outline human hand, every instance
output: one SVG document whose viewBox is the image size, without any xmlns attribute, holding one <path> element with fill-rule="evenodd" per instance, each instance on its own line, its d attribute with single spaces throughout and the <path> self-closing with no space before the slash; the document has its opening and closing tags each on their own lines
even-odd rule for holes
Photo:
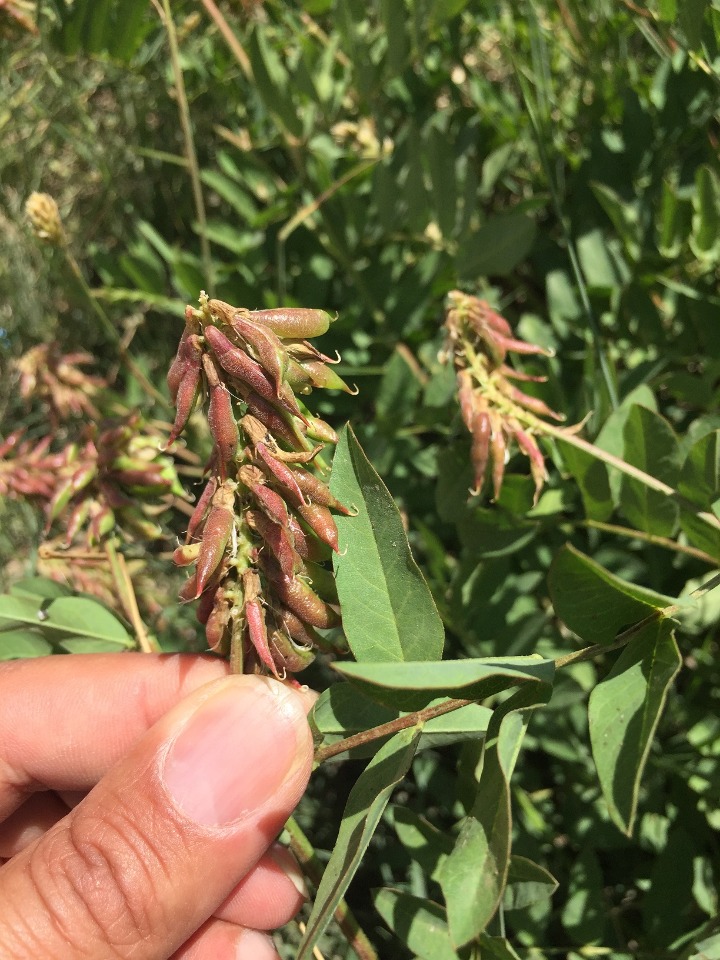
<svg viewBox="0 0 720 960">
<path fill-rule="evenodd" d="M 167 960 L 278 960 L 270 938 L 261 932 L 288 922 L 302 904 L 302 876 L 289 853 L 271 844 L 306 788 L 312 761 L 312 737 L 304 715 L 310 702 L 298 692 L 271 679 L 227 675 L 227 666 L 216 659 L 181 655 L 113 654 L 39 658 L 0 664 L 0 864 L 0 936 L 0 960 Z"/>
</svg>

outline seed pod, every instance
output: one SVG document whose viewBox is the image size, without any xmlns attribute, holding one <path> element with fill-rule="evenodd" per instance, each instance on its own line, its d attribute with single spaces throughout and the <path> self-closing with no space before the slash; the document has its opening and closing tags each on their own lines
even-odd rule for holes
<svg viewBox="0 0 720 960">
<path fill-rule="evenodd" d="M 541 383 L 547 382 L 548 378 L 547 376 L 537 375 L 531 375 L 522 371 L 516 370 L 504 364 L 499 369 L 499 373 L 503 376 L 509 379 L 513 379 L 519 381 Z"/>
<path fill-rule="evenodd" d="M 216 604 L 219 592 L 219 588 L 211 590 L 206 590 L 200 597 L 195 612 L 197 621 L 202 625 L 206 625 Z"/>
<path fill-rule="evenodd" d="M 296 615 L 286 608 L 282 608 L 278 610 L 274 610 L 275 617 L 278 622 L 280 627 L 292 637 L 298 644 L 308 647 L 318 647 L 322 649 L 326 649 L 327 645 L 313 627 L 300 620 Z"/>
<path fill-rule="evenodd" d="M 263 485 L 259 484 L 252 488 L 252 492 L 262 511 L 273 521 L 288 529 L 289 521 L 287 507 L 281 496 L 275 491 Z"/>
<path fill-rule="evenodd" d="M 505 391 L 514 402 L 518 403 L 539 416 L 551 417 L 557 421 L 565 421 L 565 416 L 550 409 L 542 400 L 528 395 L 509 384 Z"/>
<path fill-rule="evenodd" d="M 97 476 L 97 466 L 93 463 L 81 467 L 75 471 L 71 477 L 60 486 L 48 505 L 47 512 L 47 528 L 62 513 L 74 496 L 89 484 Z"/>
<path fill-rule="evenodd" d="M 303 567 L 302 561 L 293 543 L 288 529 L 272 520 L 261 511 L 247 510 L 244 516 L 250 527 L 256 531 L 276 558 L 281 569 L 286 576 L 292 576 Z"/>
<path fill-rule="evenodd" d="M 279 411 L 242 382 L 238 382 L 237 386 L 238 392 L 246 403 L 250 414 L 262 423 L 275 437 L 280 439 L 294 450 L 307 450 L 313 447 L 311 443 L 303 436 L 292 417 L 288 415 L 289 422 L 285 420 Z"/>
<path fill-rule="evenodd" d="M 308 395 L 312 392 L 313 386 L 310 376 L 299 362 L 290 356 L 285 376 L 287 382 L 292 389 L 297 393 L 303 395 Z"/>
<path fill-rule="evenodd" d="M 313 417 L 307 417 L 307 436 L 318 441 L 335 444 L 338 442 L 338 435 L 329 424 L 319 418 Z"/>
<path fill-rule="evenodd" d="M 273 456 L 264 443 L 258 443 L 255 448 L 258 457 L 263 461 L 271 478 L 277 481 L 285 490 L 294 504 L 299 505 L 306 502 L 301 488 L 296 478 L 299 468 L 293 470 L 284 463 Z"/>
<path fill-rule="evenodd" d="M 198 594 L 197 589 L 197 572 L 194 572 L 184 583 L 179 592 L 179 597 L 181 601 L 186 602 L 197 598 Z"/>
<path fill-rule="evenodd" d="M 20 441 L 25 432 L 25 428 L 19 428 L 8 435 L 0 444 L 0 457 L 3 457 L 13 449 Z"/>
<path fill-rule="evenodd" d="M 318 596 L 307 583 L 297 577 L 288 577 L 283 573 L 275 560 L 263 554 L 259 559 L 261 566 L 278 596 L 289 610 L 306 623 L 319 628 L 326 629 L 339 625 L 340 619 L 338 613 Z"/>
<path fill-rule="evenodd" d="M 113 529 L 115 525 L 115 513 L 106 505 L 102 505 L 91 518 L 89 528 L 87 541 L 89 545 L 100 543 Z"/>
<path fill-rule="evenodd" d="M 316 503 L 307 504 L 296 508 L 298 514 L 321 541 L 331 547 L 333 551 L 339 552 L 338 536 L 337 529 L 334 519 L 328 508 Z"/>
<path fill-rule="evenodd" d="M 206 640 L 210 649 L 215 652 L 220 652 L 228 648 L 229 644 L 230 626 L 232 607 L 229 601 L 224 598 L 219 600 L 215 597 L 215 603 L 210 612 L 205 625 Z"/>
<path fill-rule="evenodd" d="M 203 366 L 210 393 L 210 399 L 208 415 L 208 424 L 221 461 L 224 464 L 234 459 L 239 443 L 239 432 L 233 409 L 231 396 L 225 384 L 221 382 L 214 364 L 209 356 L 203 355 Z"/>
<path fill-rule="evenodd" d="M 202 593 L 210 579 L 221 563 L 234 526 L 234 509 L 235 485 L 227 480 L 214 494 L 211 507 L 203 531 L 203 537 L 196 568 L 197 577 L 196 590 L 196 597 Z"/>
<path fill-rule="evenodd" d="M 283 341 L 284 346 L 291 358 L 293 358 L 297 361 L 310 360 L 317 360 L 327 364 L 334 364 L 339 363 L 341 359 L 338 352 L 334 358 L 326 356 L 307 340 L 303 339 L 294 339 L 290 338 Z"/>
<path fill-rule="evenodd" d="M 297 338 L 302 339 L 320 336 L 328 330 L 333 318 L 325 311 L 316 309 L 298 308 L 277 308 L 273 309 L 254 311 L 247 314 L 250 319 L 258 323 L 263 323 L 281 338 Z"/>
<path fill-rule="evenodd" d="M 189 364 L 179 384 L 176 399 L 176 416 L 166 446 L 170 446 L 178 437 L 184 428 L 189 418 L 199 394 L 200 376 L 200 357 L 198 356 L 197 363 Z"/>
<path fill-rule="evenodd" d="M 325 389 L 341 390 L 351 395 L 357 395 L 358 391 L 357 387 L 353 390 L 337 373 L 320 360 L 305 360 L 300 362 L 300 365 L 309 377 L 312 386 Z"/>
<path fill-rule="evenodd" d="M 205 336 L 221 367 L 232 377 L 248 385 L 261 398 L 273 405 L 279 405 L 293 415 L 304 421 L 304 417 L 291 390 L 283 383 L 278 395 L 271 379 L 262 367 L 243 350 L 237 347 L 216 327 L 208 325 L 205 329 Z"/>
<path fill-rule="evenodd" d="M 275 386 L 275 395 L 279 398 L 282 384 L 288 367 L 289 357 L 281 341 L 266 325 L 254 323 L 241 313 L 236 313 L 231 320 L 232 330 L 243 339 L 253 352 L 257 360 L 269 376 Z"/>
<path fill-rule="evenodd" d="M 518 424 L 513 422 L 512 428 L 515 436 L 521 449 L 525 452 L 530 461 L 531 471 L 535 486 L 533 501 L 533 507 L 537 504 L 538 499 L 547 478 L 547 473 L 544 458 L 533 436 L 525 432 Z"/>
<path fill-rule="evenodd" d="M 468 430 L 472 432 L 473 425 L 475 414 L 475 408 L 476 398 L 471 375 L 468 370 L 462 370 L 457 373 L 458 392 L 457 390 L 462 418 Z"/>
<path fill-rule="evenodd" d="M 167 382 L 172 402 L 176 403 L 179 387 L 188 369 L 199 366 L 202 349 L 200 337 L 191 331 L 190 325 L 186 325 L 180 340 L 177 352 L 167 374 Z"/>
<path fill-rule="evenodd" d="M 492 425 L 491 442 L 490 446 L 493 465 L 492 473 L 494 500 L 498 500 L 500 494 L 505 473 L 506 443 L 502 425 L 498 418 L 493 418 Z"/>
<path fill-rule="evenodd" d="M 88 518 L 93 501 L 88 499 L 83 500 L 74 507 L 67 522 L 65 536 L 65 546 L 69 547 L 80 529 L 84 525 Z"/>
<path fill-rule="evenodd" d="M 177 566 L 182 567 L 189 566 L 197 560 L 201 546 L 200 540 L 193 543 L 188 543 L 177 547 L 173 554 L 173 561 Z"/>
<path fill-rule="evenodd" d="M 269 633 L 269 644 L 273 660 L 280 673 L 292 673 L 301 672 L 315 660 L 315 653 L 312 647 L 297 644 L 283 630 L 275 629 Z"/>
<path fill-rule="evenodd" d="M 307 497 L 313 503 L 330 508 L 345 515 L 351 515 L 351 511 L 333 496 L 325 483 L 311 473 L 297 466 L 293 472 L 298 487 Z"/>
<path fill-rule="evenodd" d="M 186 543 L 193 539 L 201 524 L 218 485 L 218 480 L 216 476 L 212 476 L 208 481 L 200 497 L 190 518 L 186 535 Z"/>
<path fill-rule="evenodd" d="M 548 357 L 554 356 L 554 351 L 546 349 L 534 344 L 497 334 L 494 339 L 497 344 L 505 351 L 511 351 L 519 354 L 528 355 L 542 355 Z"/>
<path fill-rule="evenodd" d="M 303 560 L 309 560 L 317 562 L 322 562 L 330 558 L 332 552 L 328 545 L 320 541 L 316 536 L 308 535 L 296 517 L 291 514 L 289 517 L 289 529 L 295 549 Z"/>
<path fill-rule="evenodd" d="M 486 301 L 472 298 L 468 311 L 468 316 L 477 331 L 480 326 L 489 327 L 502 335 L 512 337 L 512 329 L 506 319 L 494 311 Z"/>
<path fill-rule="evenodd" d="M 473 422 L 471 454 L 471 459 L 474 470 L 474 493 L 480 493 L 483 484 L 489 458 L 491 430 L 490 416 L 485 411 L 480 411 L 476 415 Z"/>
</svg>

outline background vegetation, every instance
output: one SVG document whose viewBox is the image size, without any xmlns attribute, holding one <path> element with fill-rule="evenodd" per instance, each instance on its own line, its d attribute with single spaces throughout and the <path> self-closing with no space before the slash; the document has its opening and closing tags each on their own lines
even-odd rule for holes
<svg viewBox="0 0 720 960">
<path fill-rule="evenodd" d="M 338 426 L 348 419 L 396 502 L 446 628 L 445 658 L 569 654 L 587 638 L 571 614 L 560 618 L 550 565 L 568 543 L 622 580 L 671 598 L 686 596 L 710 576 L 720 560 L 718 529 L 696 519 L 697 509 L 718 513 L 720 178 L 718 139 L 720 6 L 713 0 L 505 2 L 454 0 L 308 0 L 304 3 L 173 3 L 183 94 L 162 10 L 134 0 L 121 4 L 58 1 L 0 7 L 0 411 L 3 437 L 22 422 L 35 437 L 46 431 L 42 409 L 21 403 L 10 363 L 35 344 L 58 341 L 64 350 L 91 349 L 98 372 L 115 380 L 103 403 L 139 407 L 148 419 L 168 420 L 168 409 L 119 363 L 119 340 L 158 392 L 177 344 L 184 306 L 202 291 L 252 309 L 287 304 L 323 307 L 339 316 L 319 346 L 342 354 L 341 374 L 360 388 L 359 397 L 323 395 L 315 412 Z M 550 871 L 560 884 L 551 898 L 522 882 L 485 940 L 459 956 L 720 957 L 718 912 L 719 746 L 718 596 L 712 593 L 682 613 L 678 641 L 683 664 L 648 754 L 632 836 L 622 833 L 600 790 L 588 733 L 588 696 L 619 656 L 613 652 L 560 671 L 549 705 L 535 711 L 512 782 L 513 851 Z M 554 349 L 554 359 L 527 358 L 526 371 L 550 376 L 537 393 L 574 423 L 589 415 L 583 436 L 683 493 L 686 507 L 561 444 L 545 442 L 550 479 L 536 507 L 526 458 L 513 456 L 498 503 L 488 489 L 471 499 L 470 444 L 458 412 L 453 371 L 438 361 L 445 296 L 456 287 L 490 300 L 524 338 Z M 453 957 L 459 954 L 420 935 L 392 895 L 371 896 L 380 887 L 439 902 L 437 866 L 469 806 L 479 744 L 469 742 L 416 755 L 347 897 L 381 956 Z M 167 541 L 136 557 L 164 588 L 164 599 L 148 613 L 164 648 L 203 649 L 191 613 L 175 606 L 178 581 L 166 556 L 184 522 L 181 515 L 166 520 Z M 321 856 L 333 847 L 345 800 L 362 764 L 323 765 L 298 816 Z M 42 518 L 21 500 L 0 501 L 3 587 L 35 571 Z M 81 280 L 63 250 L 40 245 L 23 218 L 23 205 L 33 189 L 55 197 Z M 353 955 L 333 926 L 321 944 L 326 957 Z M 588 597 L 584 609 L 602 620 L 615 599 Z M 331 672 L 321 663 L 307 682 L 326 687 Z M 184 109 L 189 112 L 194 150 L 189 149 Z M 198 422 L 197 449 L 209 449 Z M 283 947 L 294 956 L 292 929 Z"/>
</svg>

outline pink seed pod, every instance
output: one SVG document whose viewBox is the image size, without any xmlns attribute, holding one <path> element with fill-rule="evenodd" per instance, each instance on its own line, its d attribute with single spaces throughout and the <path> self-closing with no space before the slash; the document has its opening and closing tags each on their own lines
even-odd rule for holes
<svg viewBox="0 0 720 960">
<path fill-rule="evenodd" d="M 208 424 L 220 458 L 223 464 L 233 460 L 236 454 L 239 442 L 239 432 L 233 409 L 231 396 L 225 384 L 221 382 L 214 364 L 210 357 L 203 355 L 203 366 L 210 393 L 210 400 L 208 414 Z"/>
<path fill-rule="evenodd" d="M 263 323 L 281 338 L 293 338 L 302 339 L 320 336 L 328 330 L 333 318 L 325 311 L 316 309 L 298 308 L 277 308 L 248 312 L 247 317 L 257 323 Z"/>
<path fill-rule="evenodd" d="M 246 403 L 250 414 L 264 425 L 272 434 L 276 438 L 281 440 L 294 450 L 307 450 L 313 446 L 303 435 L 292 417 L 288 414 L 288 421 L 283 417 L 280 412 L 256 393 L 244 383 L 237 382 L 237 391 Z"/>
<path fill-rule="evenodd" d="M 190 518 L 186 535 L 186 543 L 193 540 L 203 521 L 211 501 L 217 489 L 218 484 L 218 480 L 216 476 L 212 476 L 208 481 L 203 491 L 198 500 L 193 513 Z"/>
<path fill-rule="evenodd" d="M 201 542 L 197 541 L 193 543 L 188 543 L 177 547 L 173 553 L 173 561 L 177 566 L 182 567 L 188 566 L 194 563 L 198 558 L 201 546 Z"/>
<path fill-rule="evenodd" d="M 263 607 L 258 599 L 246 601 L 244 608 L 244 613 L 247 625 L 248 637 L 263 664 L 271 671 L 276 678 L 281 679 L 270 651 Z"/>
<path fill-rule="evenodd" d="M 207 589 L 200 597 L 195 612 L 197 621 L 202 625 L 206 625 L 216 603 L 219 592 L 219 588 Z"/>
<path fill-rule="evenodd" d="M 514 401 L 539 416 L 551 417 L 551 418 L 561 422 L 566 419 L 564 415 L 556 412 L 549 408 L 542 400 L 528 395 L 513 386 L 509 385 L 505 392 Z"/>
<path fill-rule="evenodd" d="M 243 350 L 237 347 L 216 327 L 209 325 L 205 329 L 205 337 L 223 370 L 232 377 L 245 383 L 260 397 L 271 405 L 279 405 L 293 415 L 304 421 L 304 417 L 291 390 L 284 384 L 280 385 L 279 393 L 277 393 L 272 381 L 264 369 Z"/>
<path fill-rule="evenodd" d="M 260 563 L 277 595 L 283 601 L 284 605 L 302 621 L 314 627 L 325 629 L 339 625 L 340 619 L 338 613 L 318 596 L 306 582 L 296 577 L 288 577 L 284 575 L 276 561 L 264 555 L 260 559 Z"/>
<path fill-rule="evenodd" d="M 506 462 L 506 440 L 503 430 L 503 426 L 499 418 L 495 417 L 492 420 L 492 427 L 490 449 L 492 461 L 492 475 L 494 499 L 497 500 L 499 498 L 504 477 Z"/>
<path fill-rule="evenodd" d="M 542 355 L 548 357 L 554 356 L 553 351 L 543 348 L 538 345 L 528 343 L 524 341 L 515 339 L 498 334 L 494 338 L 496 344 L 507 352 L 513 352 L 525 355 Z"/>
<path fill-rule="evenodd" d="M 471 453 L 471 459 L 474 470 L 474 488 L 473 493 L 480 493 L 482 488 L 488 463 L 490 450 L 491 424 L 489 415 L 483 411 L 476 413 L 473 423 Z"/>
<path fill-rule="evenodd" d="M 202 351 L 202 346 L 199 336 L 193 332 L 190 326 L 186 325 L 180 340 L 176 355 L 172 362 L 167 375 L 167 382 L 172 402 L 175 404 L 179 386 L 189 366 L 196 364 Z"/>
<path fill-rule="evenodd" d="M 283 573 L 288 576 L 292 576 L 302 568 L 302 560 L 295 547 L 289 530 L 271 519 L 261 511 L 247 510 L 245 514 L 245 519 L 252 529 L 256 531 L 275 557 Z"/>
<path fill-rule="evenodd" d="M 519 424 L 513 422 L 512 427 L 513 432 L 521 449 L 525 452 L 530 461 L 531 471 L 535 486 L 533 501 L 533 506 L 537 505 L 538 499 L 547 478 L 547 473 L 544 458 L 533 436 L 522 429 Z"/>
<path fill-rule="evenodd" d="M 209 649 L 215 652 L 220 652 L 227 648 L 229 639 L 229 631 L 232 609 L 231 603 L 225 598 L 219 599 L 216 595 L 214 603 L 205 623 L 205 633 Z"/>
<path fill-rule="evenodd" d="M 265 444 L 261 442 L 256 445 L 255 449 L 259 459 L 263 462 L 270 476 L 274 480 L 284 488 L 290 499 L 296 505 L 305 504 L 305 499 L 301 488 L 296 477 L 299 472 L 299 467 L 294 470 L 272 455 Z"/>
<path fill-rule="evenodd" d="M 200 595 L 221 563 L 234 526 L 234 485 L 227 480 L 214 494 L 211 507 L 204 527 L 202 540 L 196 568 L 196 598 Z"/>
<path fill-rule="evenodd" d="M 457 373 L 457 378 L 458 389 L 457 393 L 462 417 L 466 427 L 471 433 L 475 414 L 475 392 L 473 388 L 472 376 L 468 370 L 462 370 Z"/>
<path fill-rule="evenodd" d="M 331 547 L 333 551 L 339 552 L 337 527 L 334 519 L 328 508 L 316 503 L 298 506 L 295 510 L 321 541 Z"/>
<path fill-rule="evenodd" d="M 166 446 L 170 446 L 178 437 L 184 428 L 189 418 L 199 394 L 200 376 L 200 357 L 198 356 L 197 363 L 189 364 L 179 384 L 176 397 L 176 416 Z"/>
<path fill-rule="evenodd" d="M 274 663 L 281 674 L 301 672 L 315 660 L 315 652 L 312 647 L 298 644 L 284 631 L 280 629 L 274 629 L 269 634 L 269 645 Z"/>
<path fill-rule="evenodd" d="M 278 621 L 281 628 L 290 635 L 295 642 L 306 647 L 316 647 L 321 649 L 325 649 L 329 646 L 320 636 L 313 627 L 303 622 L 293 613 L 285 608 L 274 611 L 275 616 Z"/>
<path fill-rule="evenodd" d="M 516 370 L 504 364 L 499 369 L 499 373 L 506 378 L 524 382 L 546 383 L 548 379 L 547 376 L 537 375 L 531 375 L 522 371 Z"/>
<path fill-rule="evenodd" d="M 313 503 L 330 508 L 347 516 L 351 515 L 352 511 L 345 506 L 332 495 L 327 485 L 313 474 L 297 466 L 293 472 L 297 485 L 302 492 Z"/>
<path fill-rule="evenodd" d="M 281 388 L 288 367 L 289 357 L 279 337 L 265 325 L 254 323 L 241 313 L 236 313 L 231 320 L 231 325 L 234 332 L 242 338 L 254 354 L 256 359 L 267 373 L 274 384 L 276 397 L 280 398 Z"/>
<path fill-rule="evenodd" d="M 310 560 L 316 562 L 322 562 L 328 559 L 331 555 L 331 551 L 327 544 L 319 540 L 316 536 L 308 535 L 296 517 L 289 515 L 289 529 L 295 549 L 303 560 Z"/>
</svg>

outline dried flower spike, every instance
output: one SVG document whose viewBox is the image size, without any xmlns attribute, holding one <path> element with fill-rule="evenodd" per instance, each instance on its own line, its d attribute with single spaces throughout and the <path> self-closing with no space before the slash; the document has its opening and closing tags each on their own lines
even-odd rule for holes
<svg viewBox="0 0 720 960">
<path fill-rule="evenodd" d="M 26 201 L 25 210 L 35 233 L 38 238 L 54 245 L 60 245 L 64 240 L 64 233 L 57 203 L 52 196 L 46 193 L 33 192 Z"/>
</svg>

